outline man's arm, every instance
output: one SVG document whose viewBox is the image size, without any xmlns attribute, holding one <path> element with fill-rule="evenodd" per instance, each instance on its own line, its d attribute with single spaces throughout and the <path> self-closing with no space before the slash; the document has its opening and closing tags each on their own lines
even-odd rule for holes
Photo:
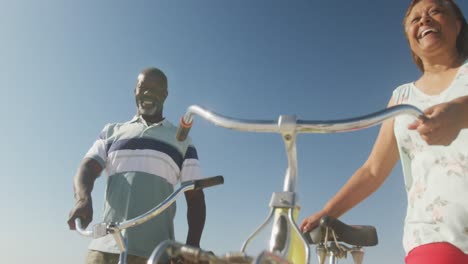
<svg viewBox="0 0 468 264">
<path fill-rule="evenodd" d="M 206 208 L 204 194 L 203 190 L 193 190 L 191 191 L 186 191 L 185 194 L 187 205 L 187 210 L 188 232 L 187 237 L 186 244 L 196 247 L 200 247 L 200 242 L 202 233 L 204 228 L 206 215 Z"/>
<path fill-rule="evenodd" d="M 68 222 L 69 227 L 72 231 L 76 229 L 74 222 L 76 218 L 81 218 L 83 227 L 86 228 L 92 220 L 93 216 L 93 212 L 92 203 L 91 193 L 93 189 L 95 180 L 98 178 L 102 171 L 102 167 L 96 160 L 89 158 L 85 158 L 82 162 L 74 178 L 74 182 L 75 204 L 74 208 L 70 211 Z"/>
</svg>

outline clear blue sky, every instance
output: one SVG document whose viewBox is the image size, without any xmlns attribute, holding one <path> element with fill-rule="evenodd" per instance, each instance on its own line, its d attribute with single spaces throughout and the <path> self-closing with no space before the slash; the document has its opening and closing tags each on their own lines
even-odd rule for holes
<svg viewBox="0 0 468 264">
<path fill-rule="evenodd" d="M 166 72 L 169 80 L 169 95 L 165 109 L 165 117 L 176 122 L 190 104 L 199 104 L 222 114 L 239 118 L 274 119 L 281 114 L 295 114 L 301 119 L 330 119 L 352 117 L 384 108 L 395 86 L 416 79 L 420 74 L 412 62 L 401 24 L 409 1 L 368 0 L 288 1 L 283 0 L 227 1 L 214 0 L 194 1 L 52 1 L 1 0 L 0 19 L 0 96 L 2 184 L 0 195 L 2 235 L 0 241 L 3 263 L 82 263 L 89 240 L 67 229 L 66 220 L 73 203 L 72 179 L 83 156 L 106 123 L 128 121 L 135 113 L 133 92 L 138 72 L 148 66 L 156 66 Z M 242 241 L 266 218 L 271 192 L 282 190 L 286 162 L 283 143 L 277 134 L 248 134 L 219 128 L 197 118 L 191 135 L 197 146 L 204 173 L 208 176 L 223 174 L 225 185 L 205 190 L 208 212 L 202 247 L 220 254 L 241 249 Z M 375 128 L 344 134 L 300 135 L 298 139 L 300 220 L 319 209 L 366 159 L 379 129 Z M 367 250 L 367 263 L 391 264 L 404 262 L 401 240 L 406 201 L 401 168 L 399 164 L 379 191 L 343 217 L 343 221 L 353 224 L 368 224 L 377 226 L 380 242 L 378 246 Z M 93 193 L 96 223 L 99 219 L 104 195 L 105 175 L 98 180 Z M 179 203 L 176 225 L 178 241 L 185 241 L 185 208 L 183 198 Z M 467 1 L 459 1 L 463 11 L 468 11 Z"/>
</svg>

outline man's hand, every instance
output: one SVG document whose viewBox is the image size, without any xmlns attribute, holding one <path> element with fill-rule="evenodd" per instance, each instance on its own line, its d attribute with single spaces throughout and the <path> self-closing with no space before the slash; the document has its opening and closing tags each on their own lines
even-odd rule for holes
<svg viewBox="0 0 468 264">
<path fill-rule="evenodd" d="M 85 158 L 82 162 L 79 167 L 77 173 L 74 178 L 75 206 L 70 212 L 68 222 L 69 228 L 72 230 L 76 230 L 75 221 L 76 218 L 80 218 L 82 223 L 83 228 L 86 228 L 92 220 L 93 216 L 92 200 L 91 196 L 91 192 L 94 186 L 94 183 L 96 179 L 100 174 L 103 168 L 101 166 L 96 160 L 89 158 Z"/>
<path fill-rule="evenodd" d="M 93 218 L 93 214 L 92 201 L 91 197 L 87 197 L 89 198 L 83 198 L 76 201 L 75 206 L 70 212 L 69 216 L 68 223 L 70 230 L 76 230 L 75 221 L 76 218 L 80 218 L 82 223 L 83 228 L 86 228 L 91 222 Z"/>
<path fill-rule="evenodd" d="M 466 118 L 460 108 L 460 104 L 449 102 L 436 105 L 429 108 L 424 111 L 425 117 L 421 117 L 407 127 L 408 129 L 417 131 L 421 135 L 422 139 L 430 145 L 439 145 L 448 146 L 456 139 L 462 128 L 462 124 L 463 118 Z"/>
</svg>

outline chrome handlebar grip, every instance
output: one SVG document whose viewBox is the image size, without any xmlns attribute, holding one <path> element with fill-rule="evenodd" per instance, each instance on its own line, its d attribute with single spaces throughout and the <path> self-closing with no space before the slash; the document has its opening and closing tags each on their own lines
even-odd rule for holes
<svg viewBox="0 0 468 264">
<path fill-rule="evenodd" d="M 80 218 L 76 218 L 75 220 L 75 224 L 76 230 L 80 235 L 88 237 L 93 237 L 93 231 L 84 229 L 82 226 L 81 220 Z"/>
</svg>

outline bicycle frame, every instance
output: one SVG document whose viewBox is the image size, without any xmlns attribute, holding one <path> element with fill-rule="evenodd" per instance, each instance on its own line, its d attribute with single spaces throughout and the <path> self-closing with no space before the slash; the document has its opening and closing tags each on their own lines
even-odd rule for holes
<svg viewBox="0 0 468 264">
<path fill-rule="evenodd" d="M 276 120 L 245 120 L 228 117 L 207 110 L 197 105 L 192 105 L 187 110 L 186 114 L 182 117 L 177 135 L 178 140 L 184 140 L 192 126 L 193 116 L 197 115 L 218 126 L 236 130 L 252 132 L 267 132 L 280 134 L 284 142 L 287 155 L 288 165 L 286 170 L 282 192 L 274 192 L 270 202 L 270 211 L 266 219 L 247 239 L 242 246 L 240 251 L 244 253 L 251 240 L 273 220 L 273 229 L 271 233 L 269 252 L 274 253 L 292 263 L 300 264 L 309 263 L 310 254 L 308 245 L 296 224 L 296 219 L 299 209 L 296 196 L 297 182 L 297 163 L 296 138 L 298 133 L 330 133 L 354 131 L 370 127 L 379 124 L 385 120 L 401 114 L 407 114 L 415 116 L 422 116 L 423 112 L 411 105 L 397 105 L 368 115 L 347 119 L 323 121 L 299 120 L 293 115 L 282 115 Z M 336 262 L 336 255 L 332 254 L 329 259 L 331 264 Z"/>
<path fill-rule="evenodd" d="M 76 229 L 78 233 L 86 237 L 99 238 L 109 234 L 112 234 L 118 246 L 120 251 L 119 264 L 126 264 L 127 254 L 127 239 L 122 233 L 123 230 L 140 225 L 155 217 L 160 214 L 176 201 L 179 196 L 186 191 L 192 190 L 196 190 L 221 184 L 223 184 L 224 180 L 222 176 L 217 176 L 208 178 L 186 182 L 180 185 L 181 186 L 166 198 L 166 199 L 149 211 L 132 219 L 119 223 L 99 223 L 93 226 L 92 230 L 84 230 L 81 223 L 81 219 L 77 218 L 75 220 Z"/>
</svg>

